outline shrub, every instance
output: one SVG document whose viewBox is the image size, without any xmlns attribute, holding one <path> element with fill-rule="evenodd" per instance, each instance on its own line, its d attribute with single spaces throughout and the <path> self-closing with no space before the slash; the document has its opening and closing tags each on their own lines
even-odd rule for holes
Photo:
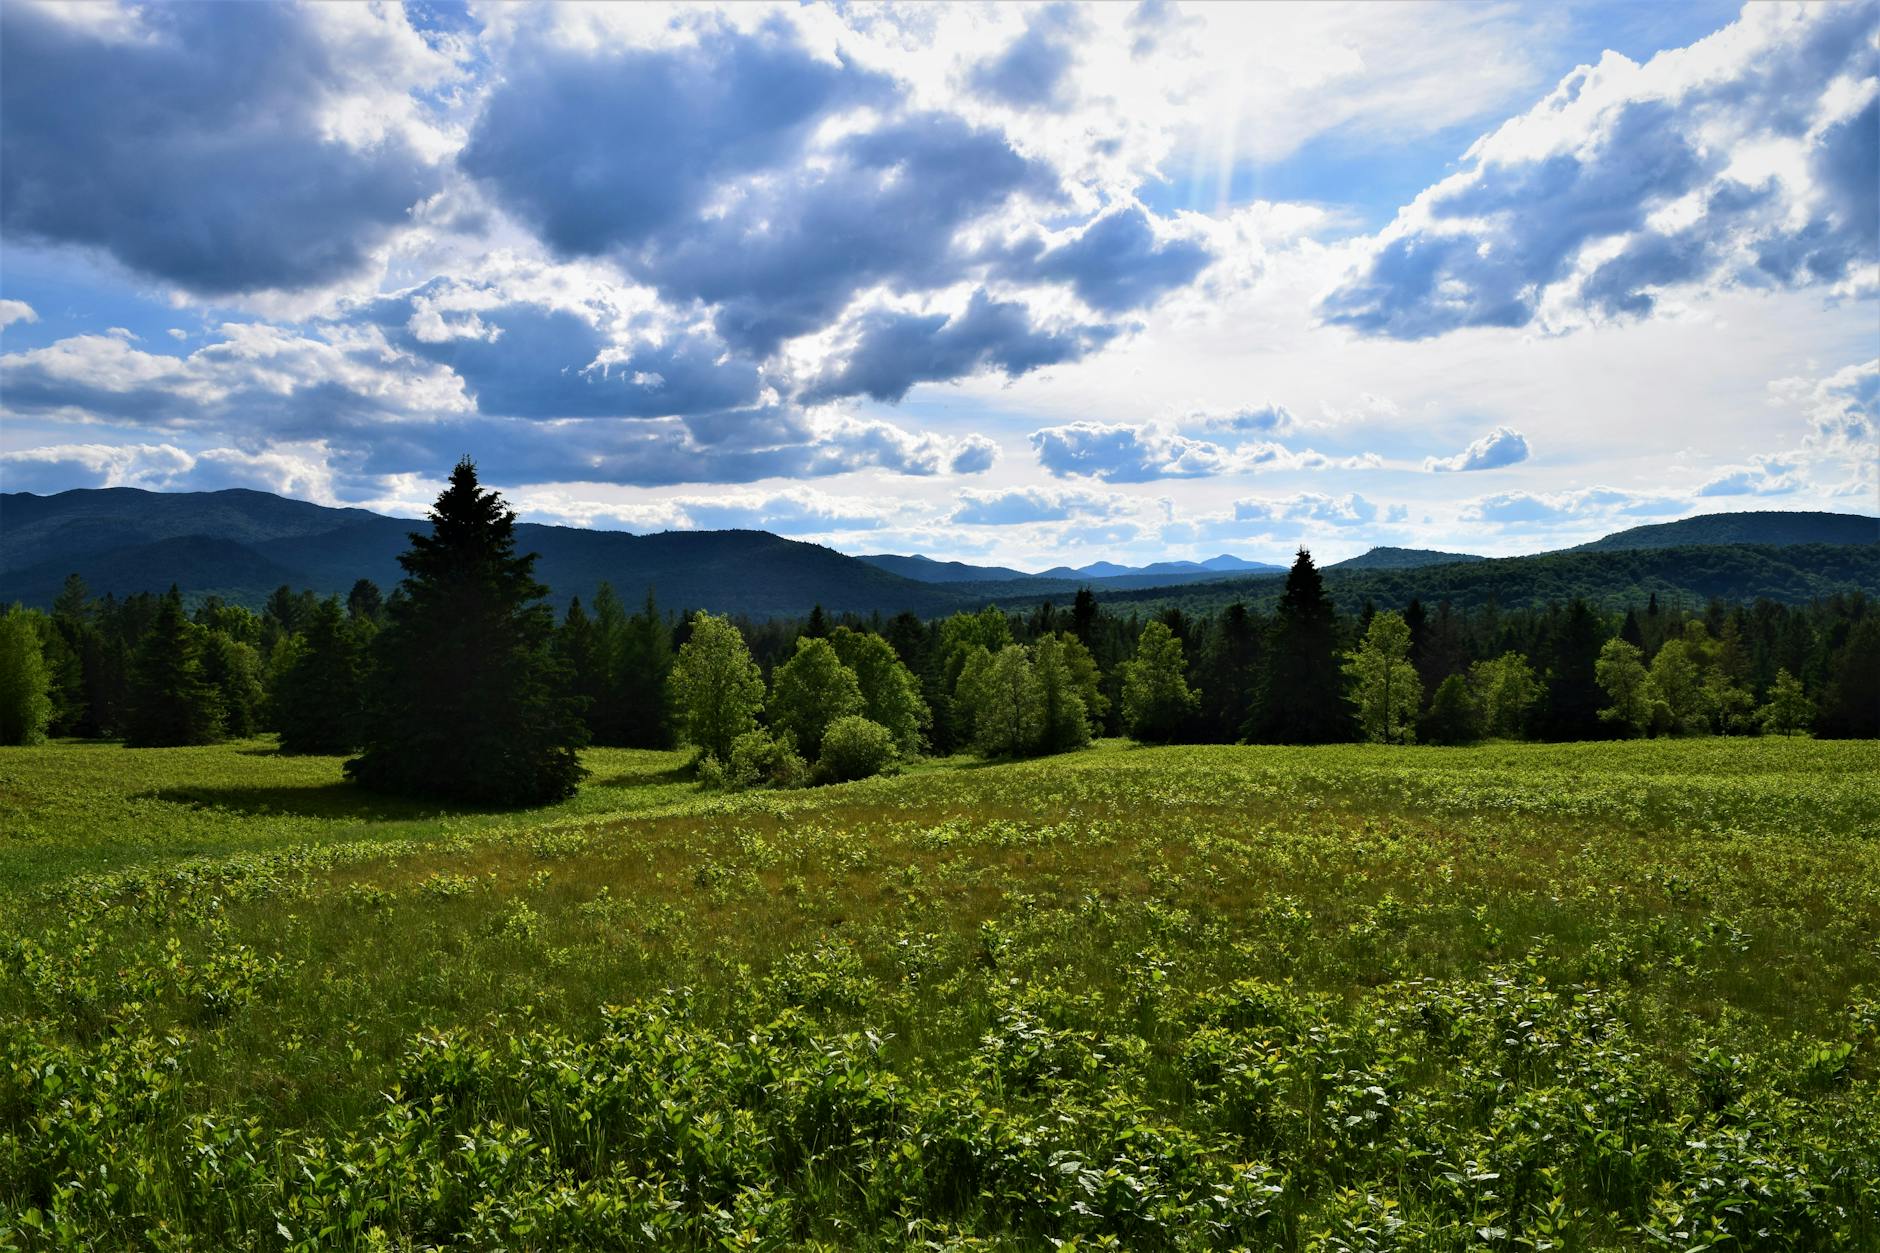
<svg viewBox="0 0 1880 1253">
<path fill-rule="evenodd" d="M 756 787 L 791 788 L 804 786 L 808 782 L 809 768 L 796 750 L 794 738 L 787 733 L 774 736 L 769 730 L 760 728 L 741 734 L 733 739 L 729 756 L 721 771 L 714 775 L 701 768 L 701 778 L 708 784 L 735 791 Z"/>
<path fill-rule="evenodd" d="M 828 781 L 841 782 L 867 778 L 884 772 L 894 763 L 896 756 L 894 735 L 887 727 L 858 715 L 850 715 L 834 720 L 825 733 L 818 765 L 819 774 Z"/>
</svg>

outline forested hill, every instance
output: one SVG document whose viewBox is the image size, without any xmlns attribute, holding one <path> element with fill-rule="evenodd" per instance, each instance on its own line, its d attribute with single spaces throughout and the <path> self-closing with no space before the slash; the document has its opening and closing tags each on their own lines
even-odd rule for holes
<svg viewBox="0 0 1880 1253">
<path fill-rule="evenodd" d="M 159 493 L 122 488 L 0 496 L 0 601 L 48 606 L 69 573 L 80 573 L 95 594 L 164 590 L 173 583 L 193 598 L 211 594 L 256 608 L 279 585 L 343 594 L 362 577 L 389 591 L 402 577 L 396 558 L 424 522 L 313 504 L 254 491 Z M 819 603 L 830 612 L 938 615 L 994 603 L 1020 609 L 1047 598 L 1064 604 L 1086 583 L 1108 605 L 1212 610 L 1238 599 L 1260 605 L 1278 597 L 1280 575 L 1138 571 L 1114 577 L 1001 577 L 1007 570 L 907 558 L 865 559 L 756 531 L 679 531 L 647 535 L 522 523 L 518 544 L 541 555 L 537 573 L 561 604 L 608 581 L 631 604 L 652 587 L 667 608 L 698 607 L 761 618 L 798 616 Z M 1343 604 L 1403 605 L 1411 599 L 1519 607 L 1581 595 L 1613 607 L 1641 602 L 1652 593 L 1673 601 L 1773 599 L 1795 604 L 1843 590 L 1880 595 L 1880 520 L 1850 515 L 1759 512 L 1715 515 L 1626 531 L 1566 552 L 1492 560 L 1435 551 L 1382 548 L 1325 570 L 1327 589 Z M 923 560 L 922 578 L 907 578 L 892 567 Z"/>
<path fill-rule="evenodd" d="M 1852 514 L 1792 511 L 1756 511 L 1704 515 L 1678 521 L 1641 526 L 1624 530 L 1567 550 L 1572 552 L 1610 551 L 1738 544 L 1767 545 L 1847 545 L 1880 543 L 1880 518 Z"/>
<path fill-rule="evenodd" d="M 1654 594 L 1663 602 L 1695 607 L 1713 598 L 1739 603 L 1763 598 L 1796 605 L 1841 592 L 1880 596 L 1880 544 L 1775 546 L 1725 545 L 1604 551 L 1575 551 L 1407 568 L 1329 568 L 1322 571 L 1326 591 L 1341 608 L 1355 608 L 1369 598 L 1378 608 L 1402 608 L 1413 598 L 1431 604 L 1446 600 L 1463 609 L 1493 603 L 1507 609 L 1545 605 L 1579 597 L 1615 610 L 1643 603 Z M 1120 614 L 1134 608 L 1146 614 L 1178 606 L 1185 612 L 1211 614 L 1238 600 L 1256 608 L 1270 608 L 1283 590 L 1283 578 L 1270 576 L 1182 587 L 1104 593 L 1098 598 Z M 998 602 L 1014 609 L 1026 601 L 1014 595 Z"/>
<path fill-rule="evenodd" d="M 47 606 L 69 574 L 79 573 L 95 594 L 162 591 L 173 583 L 192 596 L 212 594 L 257 608 L 278 585 L 343 595 L 362 577 L 389 591 L 403 576 L 397 561 L 410 533 L 428 524 L 354 509 L 332 509 L 248 490 L 169 494 L 105 488 L 44 496 L 0 494 L 0 599 Z M 757 531 L 678 531 L 646 535 L 522 523 L 516 528 L 519 548 L 541 554 L 536 573 L 562 603 L 575 594 L 586 597 L 604 580 L 631 604 L 652 587 L 668 608 L 699 607 L 763 618 L 801 614 L 817 603 L 833 611 L 944 614 L 957 606 L 958 598 L 939 586 L 909 580 L 827 548 Z"/>
</svg>

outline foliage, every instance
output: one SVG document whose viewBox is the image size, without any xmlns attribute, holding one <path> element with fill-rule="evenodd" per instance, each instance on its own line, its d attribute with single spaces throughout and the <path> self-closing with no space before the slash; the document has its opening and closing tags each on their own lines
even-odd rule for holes
<svg viewBox="0 0 1880 1253">
<path fill-rule="evenodd" d="M 501 805 L 541 804 L 571 795 L 582 773 L 576 750 L 586 741 L 578 704 L 567 694 L 565 677 L 550 648 L 555 622 L 533 573 L 535 555 L 516 553 L 515 516 L 497 493 L 479 487 L 473 462 L 460 460 L 429 516 L 431 533 L 414 532 L 400 562 L 407 574 L 387 608 L 387 623 L 377 635 L 359 756 L 347 763 L 348 776 L 376 791 Z"/>
<path fill-rule="evenodd" d="M 825 731 L 817 767 L 818 775 L 831 782 L 846 782 L 872 777 L 888 770 L 897 759 L 897 745 L 893 733 L 882 725 L 860 715 L 847 715 L 833 721 Z"/>
<path fill-rule="evenodd" d="M 820 754 L 823 735 L 831 723 L 842 717 L 859 713 L 865 706 L 860 686 L 855 673 L 846 667 L 828 639 L 807 637 L 798 638 L 794 655 L 774 671 L 767 713 L 770 726 L 792 735 L 806 756 L 814 758 Z"/>
<path fill-rule="evenodd" d="M 1476 661 L 1470 670 L 1470 685 L 1477 699 L 1481 713 L 1481 730 L 1488 735 L 1506 738 L 1522 738 L 1526 729 L 1530 711 L 1540 696 L 1540 688 L 1527 659 L 1518 653 L 1510 651 L 1495 658 Z"/>
<path fill-rule="evenodd" d="M 993 655 L 980 648 L 971 654 L 959 679 L 959 702 L 972 717 L 974 748 L 988 757 L 1016 757 L 1030 754 L 1041 737 L 1043 708 L 1042 691 L 1026 647 L 1009 643 Z"/>
<path fill-rule="evenodd" d="M 1480 738 L 1483 720 L 1479 704 L 1467 681 L 1460 675 L 1452 673 L 1439 684 L 1422 723 L 1422 738 L 1431 744 L 1454 745 L 1471 743 Z"/>
<path fill-rule="evenodd" d="M 921 750 L 925 729 L 932 725 L 932 714 L 921 694 L 919 682 L 885 639 L 878 634 L 838 626 L 829 634 L 829 641 L 843 665 L 855 675 L 862 699 L 862 713 L 870 720 L 889 729 L 899 754 L 911 758 Z"/>
<path fill-rule="evenodd" d="M 810 770 L 788 732 L 774 736 L 769 729 L 759 727 L 741 734 L 733 740 L 728 757 L 721 766 L 717 757 L 707 755 L 701 761 L 699 767 L 701 782 L 705 787 L 734 791 L 756 788 L 792 788 L 804 786 L 809 780 Z"/>
<path fill-rule="evenodd" d="M 1415 739 L 1416 717 L 1422 698 L 1422 684 L 1415 668 L 1409 661 L 1411 633 L 1402 615 L 1391 611 L 1375 615 L 1359 647 L 1347 656 L 1344 671 L 1349 683 L 1348 698 L 1355 709 L 1357 723 L 1364 737 L 1372 742 L 1409 743 Z"/>
<path fill-rule="evenodd" d="M 1337 626 L 1333 605 L 1325 594 L 1323 580 L 1306 549 L 1301 548 L 1288 574 L 1265 651 L 1259 692 L 1242 734 L 1255 742 L 1328 743 L 1351 737 L 1338 652 Z"/>
<path fill-rule="evenodd" d="M 304 635 L 296 637 L 276 680 L 273 701 L 273 720 L 283 751 L 293 753 L 345 754 L 357 750 L 363 739 L 363 651 L 354 628 L 342 615 L 337 597 L 322 601 L 309 617 Z"/>
<path fill-rule="evenodd" d="M 699 611 L 690 622 L 690 635 L 678 651 L 670 679 L 670 690 L 684 738 L 703 754 L 728 759 L 734 739 L 754 729 L 764 698 L 764 680 L 739 631 L 729 620 Z"/>
<path fill-rule="evenodd" d="M 207 632 L 186 618 L 178 591 L 174 588 L 158 602 L 156 615 L 135 653 L 128 696 L 129 714 L 125 727 L 127 744 L 142 747 L 212 743 L 223 735 L 223 713 L 219 694 L 204 675 L 201 657 Z"/>
<path fill-rule="evenodd" d="M 1153 621 L 1145 625 L 1138 642 L 1136 654 L 1125 672 L 1122 695 L 1123 722 L 1133 737 L 1148 742 L 1169 742 L 1179 737 L 1185 720 L 1198 704 L 1198 697 L 1186 683 L 1186 662 L 1181 642 L 1163 621 Z"/>
<path fill-rule="evenodd" d="M 1087 650 L 1073 635 L 1064 633 L 1042 636 L 1032 648 L 1033 670 L 1038 682 L 1039 720 L 1037 751 L 1053 753 L 1084 747 L 1092 738 L 1090 709 L 1104 700 L 1098 687 L 1099 676 Z"/>
<path fill-rule="evenodd" d="M 1780 670 L 1772 687 L 1769 700 L 1759 712 L 1758 718 L 1763 727 L 1775 734 L 1792 735 L 1804 729 L 1814 720 L 1816 709 L 1807 698 L 1799 681 L 1786 670 Z"/>
<path fill-rule="evenodd" d="M 51 676 L 45 663 L 40 634 L 27 611 L 15 606 L 0 613 L 0 745 L 28 745 L 40 742 L 55 710 L 49 692 Z"/>
<path fill-rule="evenodd" d="M 1596 668 L 1597 681 L 1610 703 L 1598 712 L 1601 719 L 1614 723 L 1634 734 L 1645 733 L 1653 724 L 1654 708 L 1659 702 L 1658 694 L 1637 648 L 1625 640 L 1615 638 L 1602 645 Z"/>
</svg>

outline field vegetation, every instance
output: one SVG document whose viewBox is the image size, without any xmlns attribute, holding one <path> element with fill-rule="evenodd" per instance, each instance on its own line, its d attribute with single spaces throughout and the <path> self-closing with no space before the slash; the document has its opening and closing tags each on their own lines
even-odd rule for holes
<svg viewBox="0 0 1880 1253">
<path fill-rule="evenodd" d="M 376 796 L 343 782 L 340 757 L 279 755 L 271 739 L 144 750 L 70 741 L 0 751 L 0 1249 L 826 1248 L 1855 1249 L 1880 1247 L 1872 1187 L 1880 1167 L 1880 746 L 1772 736 L 1574 744 L 1095 747 L 1026 761 L 920 760 L 896 776 L 788 791 L 708 792 L 684 775 L 684 753 L 589 748 L 581 788 L 554 807 L 503 813 Z"/>
</svg>

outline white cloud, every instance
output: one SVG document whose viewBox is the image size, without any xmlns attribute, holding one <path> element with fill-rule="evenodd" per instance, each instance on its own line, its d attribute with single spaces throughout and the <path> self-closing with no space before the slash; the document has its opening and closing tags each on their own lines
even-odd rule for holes
<svg viewBox="0 0 1880 1253">
<path fill-rule="evenodd" d="M 1474 441 L 1460 453 L 1446 458 L 1428 457 L 1424 463 L 1424 470 L 1438 472 L 1459 472 L 1498 469 L 1524 461 L 1531 455 L 1528 443 L 1521 434 L 1507 426 L 1498 426 L 1488 434 Z"/>
</svg>

